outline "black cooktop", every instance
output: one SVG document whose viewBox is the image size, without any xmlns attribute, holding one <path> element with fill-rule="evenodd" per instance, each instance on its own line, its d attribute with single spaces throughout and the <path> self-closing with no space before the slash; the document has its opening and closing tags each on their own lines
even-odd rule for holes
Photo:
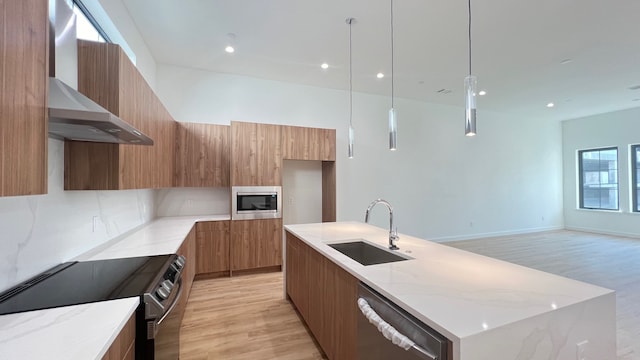
<svg viewBox="0 0 640 360">
<path fill-rule="evenodd" d="M 131 297 L 140 296 L 147 292 L 151 292 L 161 277 L 171 255 L 154 256 L 114 259 L 83 262 L 68 262 L 57 266 L 0 294 L 0 315 L 35 310 Z"/>
</svg>

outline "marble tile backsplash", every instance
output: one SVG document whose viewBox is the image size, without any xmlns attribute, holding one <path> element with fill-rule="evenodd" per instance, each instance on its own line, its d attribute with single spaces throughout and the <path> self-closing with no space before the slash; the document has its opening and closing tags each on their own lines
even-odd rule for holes
<svg viewBox="0 0 640 360">
<path fill-rule="evenodd" d="M 155 216 L 155 190 L 95 191 L 63 191 L 64 166 L 63 141 L 49 139 L 48 158 L 48 195 L 9 197 L 0 198 L 0 292 L 53 266 L 75 257 L 88 250 L 151 221 Z"/>
<path fill-rule="evenodd" d="M 158 190 L 156 196 L 156 212 L 157 216 L 186 216 L 209 215 L 223 215 L 230 214 L 230 188 L 173 188 Z"/>
</svg>

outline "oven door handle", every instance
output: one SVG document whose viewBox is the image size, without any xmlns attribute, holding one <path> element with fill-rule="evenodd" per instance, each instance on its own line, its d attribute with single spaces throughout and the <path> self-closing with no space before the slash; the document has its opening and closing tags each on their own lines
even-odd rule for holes
<svg viewBox="0 0 640 360">
<path fill-rule="evenodd" d="M 163 315 L 157 322 L 156 324 L 159 325 L 164 321 L 173 310 L 179 301 L 183 291 L 182 280 L 182 278 L 180 278 L 177 283 L 179 286 L 178 292 L 172 303 L 169 307 L 168 309 Z"/>
<path fill-rule="evenodd" d="M 360 310 L 365 317 L 372 325 L 376 327 L 381 334 L 388 340 L 389 340 L 394 344 L 406 350 L 408 350 L 412 348 L 432 360 L 438 360 L 438 357 L 427 350 L 417 345 L 410 339 L 408 337 L 401 333 L 379 316 L 371 307 L 367 301 L 363 298 L 359 298 L 357 302 Z"/>
</svg>

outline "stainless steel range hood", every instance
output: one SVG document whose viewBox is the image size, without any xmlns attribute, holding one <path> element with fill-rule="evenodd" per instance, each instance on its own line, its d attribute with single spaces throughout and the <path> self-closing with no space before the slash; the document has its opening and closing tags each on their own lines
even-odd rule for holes
<svg viewBox="0 0 640 360">
<path fill-rule="evenodd" d="M 113 143 L 147 145 L 152 145 L 154 141 L 121 119 L 97 104 L 76 90 L 65 84 L 61 80 L 54 78 L 49 78 L 49 133 L 55 137 L 63 138 L 69 140 Z"/>
<path fill-rule="evenodd" d="M 48 100 L 49 104 L 49 135 L 54 138 L 79 141 L 143 145 L 153 145 L 153 140 L 123 120 L 116 116 L 73 88 L 77 85 L 77 44 L 75 22 L 75 15 L 65 0 L 50 0 L 50 71 Z"/>
</svg>

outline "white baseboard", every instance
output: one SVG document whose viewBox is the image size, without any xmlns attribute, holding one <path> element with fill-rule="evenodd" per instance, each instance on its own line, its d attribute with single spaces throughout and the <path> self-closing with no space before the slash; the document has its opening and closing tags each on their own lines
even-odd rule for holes
<svg viewBox="0 0 640 360">
<path fill-rule="evenodd" d="M 640 234 L 636 233 L 631 233 L 611 231 L 609 230 L 592 228 L 580 227 L 568 226 L 564 229 L 569 230 L 585 232 L 601 234 L 607 235 L 627 237 L 634 238 L 640 238 Z"/>
<path fill-rule="evenodd" d="M 533 233 L 550 231 L 561 230 L 565 228 L 562 226 L 552 226 L 548 227 L 530 228 L 526 229 L 512 230 L 493 232 L 472 234 L 456 236 L 448 236 L 436 238 L 428 238 L 429 241 L 440 242 L 445 242 L 467 240 L 483 238 L 492 237 L 504 236 Z"/>
</svg>

